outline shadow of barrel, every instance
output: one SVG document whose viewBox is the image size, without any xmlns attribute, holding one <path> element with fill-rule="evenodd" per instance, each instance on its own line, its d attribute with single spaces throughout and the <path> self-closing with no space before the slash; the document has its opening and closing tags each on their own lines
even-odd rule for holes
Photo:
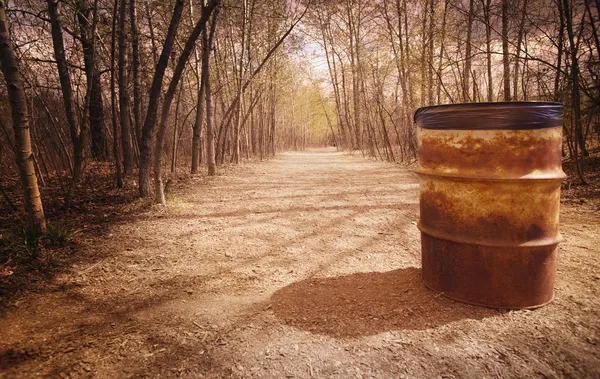
<svg viewBox="0 0 600 379">
<path fill-rule="evenodd" d="M 291 284 L 275 292 L 271 298 L 271 306 L 274 313 L 283 323 L 309 332 L 339 337 L 356 337 L 376 334 L 387 331 L 400 330 L 426 330 L 464 319 L 472 319 L 479 320 L 496 315 L 496 311 L 452 301 L 426 288 L 421 280 L 421 269 L 412 267 L 386 272 L 357 273 L 344 276 L 325 278 L 311 278 Z"/>
</svg>

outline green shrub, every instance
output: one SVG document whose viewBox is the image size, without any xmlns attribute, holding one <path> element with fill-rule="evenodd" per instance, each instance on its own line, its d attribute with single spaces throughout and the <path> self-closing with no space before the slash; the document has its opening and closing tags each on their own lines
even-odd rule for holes
<svg viewBox="0 0 600 379">
<path fill-rule="evenodd" d="M 26 224 L 20 223 L 16 224 L 0 234 L 0 265 L 12 257 L 37 257 L 43 247 L 55 247 L 64 246 L 68 239 L 78 232 L 78 229 L 71 224 L 60 221 L 47 223 L 47 230 L 43 233 L 31 231 Z"/>
<path fill-rule="evenodd" d="M 59 221 L 54 222 L 49 222 L 47 225 L 47 230 L 42 236 L 44 246 L 51 247 L 64 246 L 68 239 L 79 231 L 74 225 L 65 222 Z"/>
<path fill-rule="evenodd" d="M 3 255 L 7 258 L 10 256 L 20 256 L 24 255 L 29 256 L 35 256 L 39 250 L 40 244 L 41 234 L 33 232 L 25 225 L 19 223 L 13 226 L 4 232 L 3 232 L 0 244 Z"/>
</svg>

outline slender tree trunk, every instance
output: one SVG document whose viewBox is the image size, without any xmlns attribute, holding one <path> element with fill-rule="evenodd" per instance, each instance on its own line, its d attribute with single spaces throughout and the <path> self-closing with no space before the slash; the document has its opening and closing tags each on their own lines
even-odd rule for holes
<svg viewBox="0 0 600 379">
<path fill-rule="evenodd" d="M 435 9 L 435 0 L 430 0 L 429 19 L 428 51 L 428 66 L 427 64 L 428 73 L 427 77 L 428 81 L 428 104 L 433 106 L 434 100 L 433 70 L 434 50 L 434 33 L 435 29 L 434 25 Z"/>
<path fill-rule="evenodd" d="M 518 100 L 519 97 L 518 92 L 519 72 L 520 53 L 523 42 L 524 29 L 526 17 L 527 8 L 528 0 L 523 0 L 523 4 L 521 16 L 518 33 L 515 60 L 513 79 L 513 93 L 512 100 Z"/>
<path fill-rule="evenodd" d="M 580 92 L 578 54 L 577 44 L 576 46 L 573 28 L 573 17 L 568 0 L 563 0 L 563 11 L 569 40 L 571 60 L 571 66 L 572 104 L 575 132 L 575 161 L 577 170 L 577 174 L 582 184 L 587 184 L 585 180 L 584 173 L 583 163 L 585 151 L 585 142 L 582 131 Z M 581 149 L 581 157 L 578 156 L 578 144 Z"/>
<path fill-rule="evenodd" d="M 492 29 L 490 14 L 491 10 L 491 0 L 482 0 L 483 9 L 484 13 L 484 18 L 486 30 L 486 52 L 487 74 L 488 81 L 487 86 L 487 101 L 492 103 L 493 99 L 493 88 L 492 65 L 492 54 L 491 47 L 492 39 L 491 35 Z"/>
<path fill-rule="evenodd" d="M 112 16 L 113 16 L 111 36 L 111 72 L 110 76 L 111 104 L 111 120 L 113 132 L 113 153 L 115 164 L 115 177 L 116 185 L 119 189 L 123 187 L 121 156 L 119 146 L 119 127 L 117 119 L 117 105 L 116 90 L 115 69 L 116 43 L 117 39 L 116 37 L 118 13 L 118 0 L 114 0 Z"/>
<path fill-rule="evenodd" d="M 127 32 L 126 28 L 127 4 L 127 0 L 121 0 L 119 11 L 119 39 L 118 66 L 119 100 L 120 116 L 121 136 L 123 155 L 123 172 L 125 176 L 133 169 L 133 146 L 131 137 L 130 114 L 130 107 L 128 87 L 127 66 L 126 60 L 127 54 Z"/>
<path fill-rule="evenodd" d="M 252 81 L 261 71 L 264 66 L 270 59 L 287 37 L 306 14 L 308 7 L 305 7 L 303 12 L 289 27 L 286 31 L 269 50 L 260 63 L 249 76 L 249 78 L 243 84 L 241 93 L 243 94 Z M 219 130 L 219 137 L 218 142 L 222 141 L 223 147 L 221 157 L 221 161 L 223 163 L 225 146 L 227 138 L 226 138 L 228 131 L 228 127 L 232 120 L 232 112 L 236 110 L 241 98 L 242 97 L 236 95 L 223 115 L 221 126 Z M 224 137 L 221 139 L 221 132 L 224 132 Z M 274 146 L 275 142 L 274 140 L 272 146 Z M 273 124 L 271 128 L 275 128 Z M 272 129 L 273 133 L 274 129 Z"/>
<path fill-rule="evenodd" d="M 421 38 L 420 49 L 421 51 L 419 63 L 420 79 L 420 103 L 419 103 L 421 107 L 425 106 L 426 98 L 425 87 L 427 82 L 426 77 L 427 67 L 426 69 L 427 49 L 428 44 L 427 41 L 428 34 L 427 33 L 427 23 L 429 8 L 430 0 L 423 0 L 424 11 L 422 13 L 421 32 L 420 30 Z"/>
<path fill-rule="evenodd" d="M 70 130 L 74 148 L 73 175 L 73 182 L 78 183 L 83 173 L 83 164 L 84 158 L 83 153 L 84 147 L 83 138 L 85 134 L 83 129 L 85 125 L 79 125 L 76 120 L 74 103 L 69 71 L 65 54 L 62 27 L 59 14 L 59 6 L 57 0 L 47 0 L 49 17 L 50 15 L 54 54 L 56 60 L 63 98 L 65 113 Z"/>
<path fill-rule="evenodd" d="M 28 215 L 30 231 L 34 233 L 45 232 L 46 226 L 43 207 L 38 186 L 34 165 L 27 108 L 27 101 L 25 95 L 23 81 L 10 39 L 8 20 L 6 16 L 4 0 L 0 0 L 0 63 L 7 88 L 11 111 L 15 141 L 15 154 L 19 172 L 21 184 L 24 192 L 24 203 Z"/>
<path fill-rule="evenodd" d="M 511 101 L 510 80 L 510 70 L 508 40 L 508 31 L 509 27 L 508 18 L 509 0 L 502 0 L 502 45 L 503 67 L 504 94 L 504 101 Z"/>
<path fill-rule="evenodd" d="M 559 32 L 557 46 L 557 62 L 556 67 L 557 67 L 554 80 L 554 101 L 560 101 L 562 97 L 562 91 L 560 91 L 561 72 L 562 60 L 564 45 L 564 36 L 565 24 L 564 13 L 562 9 L 562 0 L 554 0 L 559 9 Z"/>
<path fill-rule="evenodd" d="M 195 121 L 192 128 L 191 165 L 191 174 L 197 174 L 202 163 L 203 149 L 202 128 L 204 121 L 204 111 L 205 97 L 204 93 L 205 89 L 201 74 L 201 62 L 199 52 L 202 48 L 197 46 L 194 49 L 194 72 L 197 79 L 197 89 L 196 87 L 197 100 Z M 194 2 L 190 2 L 190 22 L 193 23 L 194 15 Z M 202 34 L 207 33 L 206 27 L 202 32 Z M 202 42 L 203 37 L 201 37 Z"/>
<path fill-rule="evenodd" d="M 328 25 L 320 12 L 318 12 L 324 52 L 325 52 L 326 60 L 334 94 L 336 110 L 338 117 L 339 138 L 338 140 L 339 144 L 338 148 L 345 148 L 350 147 L 343 120 L 343 115 L 341 107 L 340 92 L 335 63 L 335 58 L 333 54 L 330 50 L 333 49 L 333 46 L 329 47 L 328 42 L 327 34 L 329 34 Z M 326 27 L 327 29 L 327 33 L 326 35 Z"/>
<path fill-rule="evenodd" d="M 206 141 L 207 163 L 208 175 L 212 176 L 216 175 L 216 157 L 215 146 L 214 123 L 213 118 L 214 110 L 212 100 L 212 92 L 210 74 L 210 53 L 212 49 L 213 41 L 218 19 L 219 7 L 217 7 L 212 16 L 210 32 L 209 34 L 204 33 L 202 44 L 203 51 L 202 56 L 202 77 L 205 87 L 206 113 L 206 132 L 207 136 Z"/>
<path fill-rule="evenodd" d="M 584 0 L 589 19 L 589 23 L 591 27 L 592 31 L 592 36 L 594 40 L 596 49 L 596 58 L 600 60 L 600 39 L 594 18 L 591 9 L 590 4 L 591 0 Z M 597 15 L 600 20 L 600 9 L 597 9 Z M 597 0 L 597 4 L 596 7 L 600 7 L 600 1 Z"/>
<path fill-rule="evenodd" d="M 220 0 L 211 0 L 207 5 L 203 7 L 201 16 L 194 29 L 190 35 L 178 60 L 170 83 L 164 98 L 161 114 L 159 129 L 157 134 L 154 155 L 154 171 L 155 199 L 157 203 L 165 204 L 166 202 L 162 180 L 162 155 L 167 126 L 167 123 L 171 105 L 179 82 L 182 76 L 185 67 L 190 57 L 196 42 L 201 33 L 205 28 L 212 12 L 218 4 Z"/>
<path fill-rule="evenodd" d="M 467 22 L 467 33 L 465 51 L 465 62 L 463 74 L 463 101 L 467 102 L 471 101 L 469 94 L 470 88 L 471 64 L 471 51 L 472 29 L 474 18 L 474 0 L 469 0 L 469 8 Z M 471 100 L 475 100 L 474 98 Z"/>
<path fill-rule="evenodd" d="M 265 96 L 265 100 L 261 102 L 259 112 L 260 112 L 259 123 L 259 131 L 258 148 L 261 162 L 264 158 L 264 148 L 265 142 L 264 144 L 265 138 L 264 127 L 266 118 L 265 111 L 265 104 L 269 96 Z"/>
<path fill-rule="evenodd" d="M 142 134 L 141 130 L 142 126 L 141 113 L 141 81 L 139 73 L 140 66 L 139 49 L 139 36 L 137 22 L 137 9 L 136 0 L 130 0 L 129 5 L 130 29 L 131 36 L 132 58 L 131 66 L 133 79 L 133 104 L 134 126 L 135 133 L 138 145 Z"/>
<path fill-rule="evenodd" d="M 95 46 L 93 34 L 92 36 L 91 8 L 88 0 L 78 0 L 77 5 L 77 18 L 80 29 L 80 39 L 83 51 L 84 61 L 84 67 L 86 72 L 86 76 L 93 78 L 90 84 L 92 88 L 90 93 L 89 108 L 89 119 L 91 139 L 91 151 L 93 159 L 102 160 L 106 159 L 106 150 L 104 132 L 104 116 L 101 81 L 101 76 L 96 63 L 93 57 Z"/>
<path fill-rule="evenodd" d="M 354 23 L 354 12 L 353 14 L 354 5 L 352 1 L 346 1 L 346 9 L 349 31 L 348 35 L 349 37 L 349 48 L 350 66 L 352 77 L 352 108 L 354 119 L 354 128 L 357 148 L 363 150 L 362 137 L 361 112 L 359 87 L 358 66 L 357 62 L 358 46 L 356 46 L 359 42 L 355 40 L 356 34 L 356 27 Z"/>
<path fill-rule="evenodd" d="M 163 78 L 174 43 L 182 13 L 184 4 L 184 0 L 177 0 L 174 9 L 163 48 L 156 67 L 155 72 L 150 91 L 147 112 L 144 123 L 140 145 L 139 191 L 141 198 L 150 195 L 150 173 L 151 151 L 152 141 L 156 124 L 156 120 L 158 109 L 158 105 L 161 93 Z"/>
<path fill-rule="evenodd" d="M 276 153 L 276 109 L 277 104 L 276 91 L 276 84 L 274 80 L 272 80 L 272 94 L 270 116 L 269 114 L 270 120 L 269 143 L 269 156 L 274 156 Z M 272 71 L 272 79 L 276 79 L 275 78 L 274 70 L 270 70 Z"/>
<path fill-rule="evenodd" d="M 410 43 L 408 43 L 408 36 L 410 35 L 408 25 L 408 19 L 407 4 L 406 0 L 402 0 L 402 17 L 400 17 L 400 0 L 397 0 L 397 4 L 399 19 L 399 24 L 403 19 L 404 33 L 407 37 L 407 41 L 404 44 L 405 51 L 404 55 L 406 71 L 407 87 L 408 91 L 409 111 L 405 113 L 407 118 L 405 126 L 407 132 L 408 146 L 410 154 L 414 157 L 417 152 L 417 140 L 415 130 L 412 124 L 412 113 L 414 109 L 414 87 L 415 87 L 411 68 L 409 64 L 410 62 Z"/>
<path fill-rule="evenodd" d="M 202 133 L 202 125 L 204 121 L 205 90 L 206 86 L 203 70 L 200 79 L 200 85 L 197 96 L 197 109 L 195 121 L 193 129 L 192 148 L 192 159 L 191 174 L 198 174 L 201 161 L 202 153 L 201 137 Z M 205 35 L 207 32 L 206 27 L 202 32 L 202 41 L 205 41 Z"/>
<path fill-rule="evenodd" d="M 178 145 L 178 129 L 180 114 L 182 91 L 183 93 L 183 85 L 179 87 L 179 91 L 176 103 L 175 116 L 175 120 L 173 130 L 172 152 L 171 157 L 171 173 L 174 173 L 176 166 L 177 161 Z M 185 124 L 185 119 L 184 121 L 182 124 Z"/>
<path fill-rule="evenodd" d="M 156 39 L 154 29 L 154 25 L 152 21 L 152 15 L 150 2 L 149 0 L 145 0 L 145 7 L 147 23 L 148 23 L 148 28 L 152 50 L 153 65 L 156 66 L 158 63 L 158 51 L 156 43 Z M 182 2 L 184 0 L 179 0 Z"/>
<path fill-rule="evenodd" d="M 242 30 L 241 35 L 239 65 L 237 75 L 238 76 L 237 81 L 238 94 L 239 100 L 236 109 L 234 135 L 234 142 L 233 161 L 237 164 L 240 160 L 240 140 L 241 122 L 243 110 L 243 99 L 242 86 L 245 69 L 244 63 L 246 47 L 247 4 L 247 0 L 242 0 Z"/>
<path fill-rule="evenodd" d="M 442 71 L 443 63 L 445 48 L 445 44 L 446 28 L 447 20 L 448 0 L 444 0 L 444 11 L 442 23 L 442 28 L 440 42 L 440 51 L 438 61 L 437 78 L 438 76 L 437 95 L 437 100 L 438 104 L 442 102 L 441 99 L 441 90 L 443 86 L 442 75 Z"/>
</svg>

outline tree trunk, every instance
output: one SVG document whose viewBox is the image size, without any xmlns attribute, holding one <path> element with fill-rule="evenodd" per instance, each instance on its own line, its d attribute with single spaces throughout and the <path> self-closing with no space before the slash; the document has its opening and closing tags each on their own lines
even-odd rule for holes
<svg viewBox="0 0 600 379">
<path fill-rule="evenodd" d="M 166 204 L 162 179 L 162 155 L 167 126 L 167 123 L 171 105 L 179 82 L 183 73 L 185 67 L 190 57 L 196 42 L 202 31 L 204 30 L 212 12 L 219 3 L 220 0 L 210 0 L 207 6 L 203 6 L 201 16 L 195 27 L 189 37 L 179 58 L 166 94 L 165 95 L 161 112 L 161 116 L 159 128 L 156 139 L 154 155 L 154 171 L 155 199 L 157 203 Z"/>
<path fill-rule="evenodd" d="M 127 9 L 127 0 L 121 0 L 119 11 L 119 38 L 118 67 L 119 100 L 120 116 L 121 136 L 123 156 L 123 172 L 125 176 L 133 169 L 133 146 L 131 137 L 130 116 L 130 106 L 128 88 L 127 66 L 126 59 L 128 50 L 126 37 L 127 37 L 126 23 Z"/>
<path fill-rule="evenodd" d="M 523 5 L 519 27 L 517 41 L 513 79 L 513 93 L 512 100 L 518 100 L 519 97 L 518 92 L 520 53 L 523 39 L 525 21 L 526 17 L 527 5 L 528 4 L 527 0 L 523 0 Z"/>
<path fill-rule="evenodd" d="M 237 164 L 240 160 L 240 142 L 241 122 L 243 110 L 243 97 L 242 88 L 243 78 L 245 71 L 244 63 L 246 48 L 247 3 L 247 0 L 242 0 L 242 29 L 240 45 L 240 50 L 239 65 L 237 75 L 237 87 L 238 91 L 237 95 L 240 99 L 236 108 L 234 135 L 234 144 L 233 161 Z"/>
<path fill-rule="evenodd" d="M 308 10 L 306 6 L 303 12 L 289 27 L 286 31 L 269 50 L 258 66 L 254 70 L 243 84 L 241 92 L 243 94 L 252 81 L 261 71 L 264 66 L 269 60 L 292 31 L 305 15 Z M 221 161 L 223 163 L 225 146 L 227 141 L 226 136 L 228 132 L 228 127 L 232 119 L 232 112 L 236 110 L 242 96 L 236 96 L 223 114 L 218 142 L 222 142 L 223 147 L 221 157 Z M 221 139 L 221 132 L 224 132 L 224 137 Z M 272 147 L 275 147 L 275 141 L 272 142 Z M 272 130 L 274 133 L 274 123 L 272 126 Z"/>
<path fill-rule="evenodd" d="M 167 67 L 169 58 L 172 50 L 183 9 L 184 4 L 184 0 L 177 0 L 174 9 L 161 54 L 158 61 L 150 91 L 147 113 L 142 131 L 142 136 L 140 144 L 139 190 L 140 196 L 143 197 L 150 195 L 150 174 L 151 146 L 156 124 L 156 119 L 164 74 Z"/>
<path fill-rule="evenodd" d="M 565 26 L 564 13 L 562 10 L 562 0 L 555 0 L 556 4 L 559 9 L 559 32 L 557 46 L 557 62 L 556 67 L 557 67 L 554 80 L 554 101 L 560 102 L 562 95 L 562 91 L 559 91 L 560 87 L 560 81 L 563 51 L 564 45 L 564 32 Z"/>
<path fill-rule="evenodd" d="M 428 48 L 428 66 L 427 64 L 428 72 L 427 76 L 428 82 L 428 105 L 433 105 L 434 101 L 433 69 L 434 51 L 434 34 L 435 0 L 430 0 L 429 19 L 429 25 Z"/>
<path fill-rule="evenodd" d="M 469 95 L 470 87 L 471 65 L 471 51 L 472 29 L 474 17 L 474 0 L 469 0 L 469 7 L 467 23 L 467 33 L 465 51 L 465 62 L 463 74 L 463 102 L 468 102 L 472 100 Z"/>
<path fill-rule="evenodd" d="M 91 149 L 92 157 L 97 160 L 106 160 L 106 144 L 103 130 L 104 122 L 104 116 L 101 81 L 101 76 L 96 63 L 93 57 L 95 47 L 94 38 L 92 34 L 92 25 L 90 18 L 92 14 L 88 0 L 79 0 L 77 3 L 77 17 L 80 30 L 80 39 L 83 51 L 84 61 L 84 67 L 87 77 L 91 77 L 92 81 L 87 85 L 91 85 L 91 89 L 89 103 L 89 119 L 91 138 Z"/>
<path fill-rule="evenodd" d="M 438 76 L 437 95 L 437 101 L 439 105 L 441 102 L 441 90 L 443 86 L 442 75 L 443 62 L 445 49 L 445 41 L 447 20 L 448 0 L 444 0 L 444 10 L 442 24 L 442 28 L 440 40 L 440 49 L 438 61 L 437 76 Z"/>
<path fill-rule="evenodd" d="M 425 90 L 426 80 L 426 76 L 427 68 L 426 70 L 427 48 L 428 45 L 427 40 L 428 35 L 427 32 L 427 23 L 429 8 L 430 0 L 423 0 L 424 11 L 420 13 L 422 13 L 421 34 L 421 38 L 420 49 L 421 51 L 419 63 L 420 79 L 420 103 L 419 103 L 421 107 L 425 106 L 426 98 Z"/>
<path fill-rule="evenodd" d="M 179 91 L 176 103 L 175 116 L 175 120 L 173 130 L 172 150 L 171 159 L 171 173 L 175 172 L 177 162 L 178 146 L 178 129 L 180 114 L 180 110 L 182 101 L 183 85 L 179 87 Z M 185 120 L 181 124 L 185 124 Z"/>
<path fill-rule="evenodd" d="M 578 50 L 574 39 L 572 12 L 571 12 L 568 0 L 563 0 L 563 11 L 569 40 L 571 60 L 571 75 L 572 97 L 571 95 L 575 132 L 575 145 L 574 149 L 575 153 L 575 161 L 577 170 L 577 174 L 582 184 L 587 184 L 585 180 L 584 173 L 583 163 L 585 151 L 585 142 L 582 131 L 580 92 L 578 57 Z M 581 158 L 578 154 L 578 144 L 581 149 Z"/>
<path fill-rule="evenodd" d="M 483 9 L 484 13 L 484 18 L 486 30 L 486 52 L 487 74 L 488 78 L 487 91 L 487 101 L 492 103 L 493 99 L 493 86 L 492 67 L 491 36 L 492 28 L 490 15 L 491 9 L 491 0 L 482 0 Z"/>
<path fill-rule="evenodd" d="M 596 58 L 600 60 L 600 39 L 594 18 L 591 9 L 590 4 L 591 0 L 584 0 L 589 19 L 589 25 L 591 26 L 592 36 L 594 40 L 596 49 Z M 596 9 L 597 11 L 597 15 L 600 20 L 600 9 Z M 600 7 L 600 1 L 597 0 L 596 8 Z"/>
<path fill-rule="evenodd" d="M 11 111 L 15 141 L 15 152 L 21 183 L 24 193 L 24 202 L 28 217 L 30 231 L 34 233 L 45 232 L 46 226 L 43 207 L 37 182 L 34 166 L 27 108 L 27 101 L 25 95 L 22 76 L 21 76 L 10 38 L 8 21 L 6 17 L 4 0 L 0 0 L 0 62 L 7 88 Z"/>
<path fill-rule="evenodd" d="M 119 189 L 123 187 L 121 156 L 119 146 L 119 126 L 117 120 L 117 105 L 116 92 L 115 69 L 116 41 L 117 22 L 118 14 L 118 0 L 114 0 L 112 16 L 113 16 L 111 36 L 111 73 L 110 77 L 111 103 L 111 120 L 113 132 L 113 156 L 115 163 L 115 177 L 116 185 Z"/>
<path fill-rule="evenodd" d="M 203 70 L 200 79 L 200 85 L 197 96 L 197 111 L 195 121 L 193 128 L 192 147 L 192 157 L 191 174 L 198 174 L 202 156 L 202 147 L 201 143 L 202 127 L 204 115 L 205 93 L 206 85 Z M 202 30 L 202 42 L 205 39 L 206 29 Z"/>
<path fill-rule="evenodd" d="M 511 101 L 510 80 L 510 70 L 508 40 L 508 30 L 509 26 L 508 19 L 508 10 L 509 6 L 508 1 L 510 0 L 502 0 L 502 47 L 503 69 L 504 95 L 504 101 Z"/>
<path fill-rule="evenodd" d="M 130 25 L 132 56 L 131 66 L 133 79 L 133 104 L 134 126 L 135 134 L 138 144 L 141 137 L 141 130 L 142 126 L 141 115 L 141 81 L 139 73 L 140 64 L 139 51 L 139 36 L 137 24 L 137 9 L 136 0 L 130 0 L 129 7 Z"/>
<path fill-rule="evenodd" d="M 206 131 L 207 137 L 206 141 L 207 163 L 208 175 L 212 176 L 216 175 L 216 162 L 215 141 L 213 116 L 214 110 L 212 102 L 212 93 L 210 75 L 210 53 L 212 49 L 213 43 L 218 17 L 220 7 L 217 7 L 212 16 L 210 33 L 203 35 L 202 47 L 203 51 L 202 56 L 202 77 L 205 87 L 206 113 Z"/>
<path fill-rule="evenodd" d="M 76 120 L 74 103 L 69 71 L 65 54 L 62 27 L 59 14 L 58 3 L 56 0 L 47 0 L 48 10 L 51 22 L 51 32 L 52 36 L 54 53 L 57 65 L 60 83 L 62 92 L 66 118 L 69 126 L 74 149 L 73 174 L 73 183 L 78 183 L 83 173 L 84 148 L 85 125 L 79 125 Z"/>
<path fill-rule="evenodd" d="M 335 57 L 333 53 L 329 51 L 333 49 L 333 45 L 329 48 L 326 28 L 329 35 L 330 34 L 329 27 L 320 11 L 317 15 L 318 15 L 324 51 L 332 85 L 337 115 L 338 115 L 338 125 L 339 131 L 338 148 L 342 148 L 352 147 L 349 143 L 343 119 L 344 119 L 341 106 L 339 85 L 337 77 L 337 71 L 335 65 Z"/>
</svg>

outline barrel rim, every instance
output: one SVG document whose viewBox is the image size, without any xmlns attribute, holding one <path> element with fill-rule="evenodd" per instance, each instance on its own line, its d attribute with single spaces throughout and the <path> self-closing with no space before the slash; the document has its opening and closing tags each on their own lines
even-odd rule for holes
<svg viewBox="0 0 600 379">
<path fill-rule="evenodd" d="M 488 102 L 445 104 L 422 107 L 417 109 L 414 114 L 413 119 L 421 128 L 428 129 L 453 130 L 526 130 L 562 127 L 562 118 L 563 104 L 556 102 L 516 101 L 514 102 Z"/>
</svg>

